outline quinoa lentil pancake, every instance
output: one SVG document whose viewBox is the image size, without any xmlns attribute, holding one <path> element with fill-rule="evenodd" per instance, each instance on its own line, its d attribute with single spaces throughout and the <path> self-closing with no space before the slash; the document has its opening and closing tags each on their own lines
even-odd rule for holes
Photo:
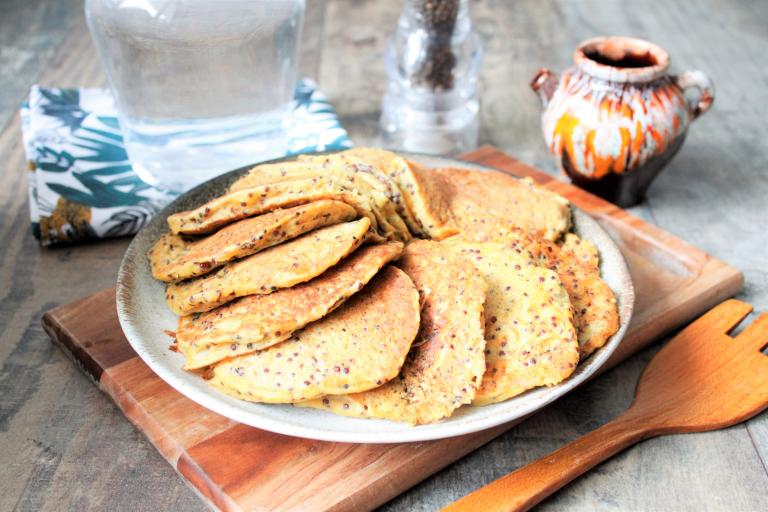
<svg viewBox="0 0 768 512">
<path fill-rule="evenodd" d="M 392 196 L 394 183 L 386 177 L 375 172 L 370 160 L 358 158 L 352 153 L 346 151 L 338 153 L 323 155 L 299 155 L 296 160 L 267 164 L 261 164 L 254 167 L 245 175 L 238 179 L 227 190 L 232 192 L 264 185 L 292 181 L 310 179 L 316 177 L 326 177 L 335 170 L 341 170 L 354 174 L 359 175 L 368 181 L 368 185 L 386 193 L 388 197 Z M 349 175 L 344 178 L 349 180 Z"/>
<path fill-rule="evenodd" d="M 362 247 L 316 278 L 293 287 L 282 289 L 266 295 L 251 295 L 207 312 L 180 317 L 176 336 L 178 349 L 186 356 L 186 369 L 195 369 L 210 365 L 228 357 L 261 350 L 289 338 L 296 330 L 327 315 L 364 287 L 384 265 L 400 256 L 404 245 L 400 241 Z"/>
<path fill-rule="evenodd" d="M 228 192 L 235 192 L 247 189 L 278 183 L 310 179 L 317 176 L 317 169 L 311 165 L 307 165 L 297 160 L 266 164 L 260 164 L 253 167 L 244 175 L 232 183 L 228 188 Z"/>
<path fill-rule="evenodd" d="M 389 151 L 375 148 L 360 147 L 346 150 L 338 154 L 341 158 L 352 162 L 365 172 L 371 172 L 385 184 L 389 192 L 389 196 L 395 205 L 400 216 L 406 223 L 410 231 L 414 236 L 427 237 L 415 214 L 409 206 L 403 191 L 398 183 L 390 174 L 397 174 L 397 167 L 408 164 L 401 157 Z M 312 157 L 306 156 L 300 156 L 299 159 Z"/>
<path fill-rule="evenodd" d="M 240 297 L 255 294 L 266 294 L 307 281 L 321 274 L 357 248 L 365 239 L 370 223 L 366 217 L 354 221 L 326 227 L 228 264 L 207 275 L 181 282 L 169 284 L 166 289 L 166 300 L 172 311 L 180 315 L 207 311 Z"/>
<path fill-rule="evenodd" d="M 599 264 L 599 254 L 596 247 L 591 242 L 581 239 L 575 234 L 567 234 L 562 247 L 518 230 L 512 230 L 504 238 L 504 243 L 509 246 L 534 258 L 535 264 L 555 271 L 567 291 L 574 315 L 573 323 L 577 331 L 581 357 L 585 358 L 598 348 L 602 347 L 619 328 L 619 317 L 616 299 L 611 289 L 601 278 Z"/>
<path fill-rule="evenodd" d="M 409 235 L 408 240 L 419 233 L 412 229 L 417 224 L 412 213 L 405 202 L 405 198 L 397 182 L 387 174 L 385 162 L 380 159 L 376 159 L 369 148 L 356 148 L 338 153 L 320 156 L 306 155 L 299 155 L 298 160 L 304 162 L 316 162 L 326 167 L 333 165 L 339 165 L 352 169 L 363 179 L 367 181 L 378 190 L 384 193 L 392 203 L 398 216 L 402 220 Z"/>
<path fill-rule="evenodd" d="M 569 376 L 575 369 L 579 360 L 579 350 L 568 296 L 555 271 L 533 265 L 533 260 L 502 244 L 465 242 L 452 238 L 443 242 L 449 249 L 470 259 L 480 272 L 488 285 L 485 306 L 485 352 L 486 370 L 473 404 L 482 405 L 503 401 L 536 387 L 557 384 Z"/>
<path fill-rule="evenodd" d="M 605 345 L 608 340 L 619 328 L 619 319 L 617 303 L 615 296 L 610 288 L 601 277 L 599 267 L 589 262 L 584 262 L 577 252 L 571 251 L 564 248 L 557 252 L 556 258 L 549 265 L 556 271 L 567 291 L 574 310 L 574 321 L 578 334 L 581 357 L 585 358 L 597 349 Z"/>
<path fill-rule="evenodd" d="M 255 253 L 321 227 L 354 220 L 357 216 L 354 208 L 340 201 L 322 200 L 290 208 L 275 210 L 263 215 L 235 222 L 204 238 L 189 241 L 180 236 L 168 233 L 162 236 L 149 252 L 149 258 L 153 277 L 164 282 L 178 281 L 206 274 L 229 262 Z"/>
<path fill-rule="evenodd" d="M 374 212 L 386 238 L 393 240 L 406 241 L 411 238 L 408 228 L 398 212 L 395 203 L 391 200 L 389 186 L 372 172 L 371 166 L 359 161 L 351 161 L 340 154 L 321 156 L 301 156 L 295 161 L 257 166 L 230 186 L 229 192 L 278 183 L 318 178 L 334 180 L 339 183 L 343 183 L 370 198 L 374 205 Z"/>
<path fill-rule="evenodd" d="M 290 207 L 326 199 L 331 199 L 344 202 L 355 208 L 359 216 L 368 218 L 370 222 L 370 240 L 383 242 L 385 238 L 378 233 L 378 224 L 373 205 L 368 197 L 348 186 L 329 179 L 313 178 L 261 186 L 230 192 L 192 210 L 177 213 L 169 216 L 167 222 L 172 233 L 193 235 L 211 233 L 223 226 L 244 218 L 260 215 L 276 209 Z"/>
<path fill-rule="evenodd" d="M 562 245 L 560 246 L 562 251 L 571 252 L 576 259 L 585 264 L 593 267 L 598 268 L 600 263 L 599 252 L 596 246 L 590 241 L 581 239 L 579 236 L 573 233 L 566 233 Z"/>
<path fill-rule="evenodd" d="M 518 228 L 551 241 L 558 240 L 571 226 L 571 212 L 569 203 L 565 198 L 536 185 L 529 178 L 517 179 L 500 172 L 480 172 L 463 169 L 444 168 L 431 170 L 431 175 L 444 191 L 443 195 L 447 198 L 450 215 L 455 226 L 463 236 L 479 241 L 496 241 L 510 229 Z"/>
<path fill-rule="evenodd" d="M 440 240 L 457 233 L 457 228 L 452 224 L 445 191 L 443 189 L 440 183 L 433 179 L 426 169 L 411 161 L 398 157 L 389 168 L 391 176 L 400 183 L 407 202 L 415 213 L 416 219 L 422 231 L 428 239 Z"/>
<path fill-rule="evenodd" d="M 310 324 L 286 341 L 260 351 L 227 359 L 213 367 L 210 384 L 227 394 L 249 401 L 273 403 L 290 403 L 313 399 L 323 395 L 365 391 L 380 385 L 397 376 L 410 347 L 419 329 L 419 297 L 414 285 L 405 273 L 389 265 L 371 283 L 328 316 Z"/>
<path fill-rule="evenodd" d="M 367 392 L 329 396 L 296 405 L 329 410 L 342 415 L 403 421 L 412 424 L 430 423 L 451 415 L 460 406 L 471 402 L 480 383 L 485 367 L 483 328 L 483 305 L 487 285 L 477 270 L 465 257 L 452 253 L 439 243 L 419 240 L 407 245 L 399 265 L 411 278 L 418 289 L 422 300 L 421 327 L 412 349 L 399 376 L 381 386 Z"/>
<path fill-rule="evenodd" d="M 346 171 L 357 175 L 368 182 L 371 186 L 384 193 L 394 204 L 398 213 L 405 219 L 404 214 L 408 215 L 407 210 L 403 209 L 404 202 L 395 182 L 382 172 L 378 172 L 370 159 L 357 158 L 353 149 L 339 153 L 318 156 L 312 155 L 298 155 L 297 160 L 268 164 L 261 164 L 254 167 L 244 176 L 235 181 L 229 188 L 229 193 L 249 188 L 284 182 L 309 179 L 317 177 L 329 177 L 329 168 L 335 165 L 340 166 Z"/>
<path fill-rule="evenodd" d="M 428 172 L 417 164 L 409 161 L 393 153 L 382 150 L 376 150 L 368 148 L 359 148 L 346 152 L 355 156 L 374 155 L 377 167 L 385 173 L 399 188 L 406 209 L 411 214 L 403 218 L 409 221 L 409 227 L 415 236 L 439 240 L 452 235 L 457 232 L 450 222 L 447 200 L 439 186 L 431 177 Z"/>
</svg>

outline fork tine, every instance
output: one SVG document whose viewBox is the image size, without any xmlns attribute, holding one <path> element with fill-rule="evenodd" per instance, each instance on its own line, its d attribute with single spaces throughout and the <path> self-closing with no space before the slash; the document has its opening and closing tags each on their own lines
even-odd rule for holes
<svg viewBox="0 0 768 512">
<path fill-rule="evenodd" d="M 755 345 L 758 350 L 760 350 L 768 344 L 768 313 L 761 313 L 750 325 L 746 327 L 744 331 L 737 336 L 736 340 L 742 343 L 747 343 L 751 345 Z"/>
<path fill-rule="evenodd" d="M 752 306 L 744 302 L 734 299 L 730 299 L 721 303 L 710 310 L 695 321 L 687 328 L 684 331 L 689 329 L 694 326 L 708 330 L 728 334 L 753 310 Z"/>
</svg>

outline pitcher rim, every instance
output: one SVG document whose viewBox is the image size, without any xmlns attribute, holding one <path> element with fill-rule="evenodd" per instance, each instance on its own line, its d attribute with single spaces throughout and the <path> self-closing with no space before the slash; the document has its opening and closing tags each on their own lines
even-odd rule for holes
<svg viewBox="0 0 768 512">
<path fill-rule="evenodd" d="M 588 39 L 579 44 L 573 55 L 573 60 L 577 67 L 590 76 L 618 83 L 642 83 L 652 81 L 665 76 L 669 68 L 670 61 L 668 53 L 658 45 L 642 39 L 624 36 L 605 36 Z M 614 60 L 619 63 L 623 60 L 632 60 L 647 61 L 649 65 L 615 65 L 595 60 L 602 55 L 607 61 Z"/>
</svg>

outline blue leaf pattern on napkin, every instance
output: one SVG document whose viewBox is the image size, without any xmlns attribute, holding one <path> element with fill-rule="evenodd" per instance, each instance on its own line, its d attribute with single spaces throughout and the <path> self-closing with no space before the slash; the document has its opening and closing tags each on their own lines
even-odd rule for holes
<svg viewBox="0 0 768 512">
<path fill-rule="evenodd" d="M 152 187 L 140 180 L 133 170 L 125 150 L 111 94 L 107 90 L 42 88 L 36 85 L 31 88 L 29 101 L 21 109 L 23 139 L 28 162 L 30 209 L 33 232 L 43 245 L 65 244 L 95 238 L 103 238 L 135 234 L 160 209 L 175 197 L 172 193 Z M 352 146 L 347 133 L 340 124 L 333 109 L 311 80 L 305 79 L 298 83 L 294 95 L 296 126 L 289 144 L 288 154 L 344 149 Z"/>
</svg>

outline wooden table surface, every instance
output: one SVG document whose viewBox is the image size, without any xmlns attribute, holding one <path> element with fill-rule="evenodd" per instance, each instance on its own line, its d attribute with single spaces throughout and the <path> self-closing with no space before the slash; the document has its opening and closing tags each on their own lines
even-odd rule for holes
<svg viewBox="0 0 768 512">
<path fill-rule="evenodd" d="M 203 504 L 117 410 L 48 339 L 40 325 L 40 315 L 49 308 L 113 285 L 119 262 L 129 240 L 121 239 L 62 249 L 41 249 L 31 234 L 17 108 L 32 83 L 54 86 L 90 86 L 104 84 L 82 17 L 82 0 L 2 0 L 0 14 L 0 159 L 3 178 L 0 199 L 0 510 L 204 510 Z M 487 49 L 482 78 L 482 143 L 492 143 L 528 162 L 554 173 L 539 130 L 539 104 L 526 84 L 539 65 L 563 70 L 579 40 L 602 34 L 633 34 L 662 44 L 671 54 L 674 69 L 701 68 L 711 76 L 718 90 L 714 108 L 693 126 L 684 148 L 651 188 L 649 200 L 633 212 L 743 270 L 747 284 L 739 297 L 763 310 L 768 310 L 768 49 L 768 1 L 671 0 L 620 1 L 472 0 L 472 15 Z M 542 504 L 542 510 L 768 510 L 768 413 L 745 424 L 718 432 L 661 438 L 644 442 L 592 471 Z M 656 349 L 650 348 L 383 507 L 387 510 L 433 510 L 606 422 L 629 405 L 637 377 Z M 402 2 L 331 0 L 309 0 L 302 67 L 316 77 L 357 144 L 376 144 L 379 102 L 385 86 L 382 51 L 387 33 L 394 25 Z"/>
</svg>

